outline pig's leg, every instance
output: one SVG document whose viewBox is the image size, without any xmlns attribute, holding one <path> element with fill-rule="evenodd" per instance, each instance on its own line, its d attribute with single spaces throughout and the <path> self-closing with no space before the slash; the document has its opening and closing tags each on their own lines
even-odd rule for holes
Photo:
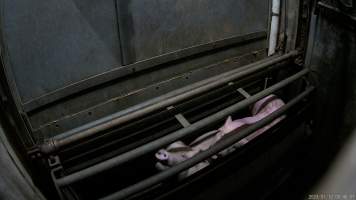
<svg viewBox="0 0 356 200">
<path fill-rule="evenodd" d="M 157 169 L 161 171 L 165 170 L 171 167 L 169 166 L 167 166 L 159 162 L 158 161 L 155 165 L 156 169 Z"/>
<path fill-rule="evenodd" d="M 186 178 L 186 177 L 190 176 L 195 173 L 203 169 L 209 165 L 210 163 L 208 161 L 204 161 L 200 163 L 199 163 L 196 165 L 192 167 L 180 174 L 179 178 L 182 179 Z"/>
</svg>

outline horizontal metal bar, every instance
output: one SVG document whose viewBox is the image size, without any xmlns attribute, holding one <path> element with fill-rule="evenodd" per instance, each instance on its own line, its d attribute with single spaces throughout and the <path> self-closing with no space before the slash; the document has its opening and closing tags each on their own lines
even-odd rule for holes
<svg viewBox="0 0 356 200">
<path fill-rule="evenodd" d="M 24 103 L 23 106 L 24 111 L 28 112 L 39 108 L 43 106 L 54 102 L 66 97 L 87 89 L 113 80 L 122 77 L 163 64 L 172 61 L 197 54 L 203 52 L 230 46 L 248 42 L 255 40 L 262 39 L 267 37 L 267 31 L 259 31 L 248 34 L 236 36 L 228 38 L 205 44 L 194 46 L 170 53 L 148 59 L 131 64 L 119 67 L 109 71 L 72 84 L 63 88 L 54 91 L 32 100 Z"/>
<path fill-rule="evenodd" d="M 265 118 L 260 121 L 241 131 L 237 132 L 239 134 L 230 133 L 230 138 L 223 140 L 219 143 L 207 150 L 185 161 L 178 165 L 172 167 L 160 173 L 119 191 L 112 194 L 101 199 L 102 200 L 118 200 L 126 198 L 131 196 L 136 193 L 153 186 L 171 177 L 176 175 L 181 172 L 207 159 L 221 151 L 233 145 L 237 142 L 246 137 L 255 131 L 268 124 L 285 113 L 287 111 L 302 100 L 314 90 L 314 87 L 308 87 L 304 92 L 300 94 L 285 105 Z"/>
<path fill-rule="evenodd" d="M 237 111 L 247 107 L 253 103 L 266 96 L 280 89 L 297 80 L 307 74 L 309 71 L 308 69 L 304 69 L 290 77 L 250 97 L 222 110 L 191 125 L 151 142 L 132 150 L 107 160 L 82 170 L 60 178 L 55 181 L 60 186 L 71 184 L 75 182 L 79 181 L 103 171 L 108 170 L 117 166 L 146 154 L 163 146 L 167 145 L 184 137 L 210 124 L 223 119 Z"/>
<path fill-rule="evenodd" d="M 215 88 L 225 84 L 231 81 L 267 68 L 275 64 L 297 56 L 300 53 L 297 51 L 292 51 L 288 53 L 280 56 L 274 56 L 245 66 L 199 82 L 193 84 L 188 86 L 171 92 L 161 96 L 142 103 L 132 107 L 92 122 L 66 132 L 48 140 L 43 144 L 41 144 L 39 148 L 42 153 L 50 154 L 62 148 L 75 142 L 91 136 L 99 132 L 119 125 L 152 112 L 190 98 L 196 95 L 201 94 Z"/>
</svg>

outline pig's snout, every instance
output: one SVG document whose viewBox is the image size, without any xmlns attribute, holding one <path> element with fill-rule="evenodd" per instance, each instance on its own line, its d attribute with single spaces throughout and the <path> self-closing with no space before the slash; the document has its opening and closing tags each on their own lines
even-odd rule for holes
<svg viewBox="0 0 356 200">
<path fill-rule="evenodd" d="M 162 149 L 158 151 L 155 155 L 157 159 L 162 160 L 168 160 L 169 156 L 167 151 Z"/>
</svg>

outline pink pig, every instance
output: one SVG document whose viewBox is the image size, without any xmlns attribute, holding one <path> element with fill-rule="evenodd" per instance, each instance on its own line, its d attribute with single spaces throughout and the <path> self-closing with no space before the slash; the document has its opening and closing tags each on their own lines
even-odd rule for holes
<svg viewBox="0 0 356 200">
<path fill-rule="evenodd" d="M 243 128 L 253 124 L 261 120 L 280 108 L 286 104 L 280 99 L 279 99 L 274 95 L 270 95 L 255 103 L 252 109 L 252 117 L 248 117 L 232 121 L 231 117 L 228 117 L 223 127 L 219 129 L 221 134 L 225 135 L 230 133 L 230 132 L 239 128 Z M 217 155 L 224 156 L 232 152 L 237 148 L 244 145 L 269 129 L 278 123 L 286 117 L 282 116 L 273 121 L 269 124 L 263 127 L 251 134 L 241 140 L 234 145 L 222 151 Z"/>
<path fill-rule="evenodd" d="M 285 105 L 283 101 L 279 99 L 274 95 L 270 95 L 255 103 L 252 109 L 252 116 L 232 121 L 231 117 L 229 116 L 224 125 L 224 126 L 219 129 L 221 131 L 217 134 L 220 134 L 225 135 L 238 128 L 245 127 L 253 124 L 261 120 L 280 108 L 284 105 Z M 273 126 L 284 118 L 284 116 L 281 117 L 276 119 L 271 123 L 260 129 L 255 132 L 244 139 L 250 140 L 254 138 L 260 134 L 264 132 Z"/>
<path fill-rule="evenodd" d="M 200 152 L 208 149 L 224 137 L 233 131 L 238 129 L 242 129 L 259 121 L 278 109 L 284 105 L 283 101 L 274 95 L 270 95 L 255 103 L 252 109 L 252 116 L 232 121 L 231 115 L 228 117 L 224 125 L 220 128 L 209 132 L 201 136 L 188 145 L 184 144 L 182 141 L 178 141 L 169 145 L 166 149 L 162 149 L 157 152 L 155 156 L 160 161 L 155 164 L 158 170 L 165 170 L 171 166 L 176 165 L 192 157 Z M 218 156 L 224 156 L 236 150 L 235 149 L 240 147 L 252 140 L 270 128 L 282 120 L 286 116 L 282 116 L 274 120 L 273 122 L 258 130 L 241 140 L 234 145 L 218 153 L 217 156 L 213 156 L 213 160 Z M 180 174 L 180 178 L 186 177 L 204 168 L 209 165 L 209 161 L 204 161 Z"/>
</svg>

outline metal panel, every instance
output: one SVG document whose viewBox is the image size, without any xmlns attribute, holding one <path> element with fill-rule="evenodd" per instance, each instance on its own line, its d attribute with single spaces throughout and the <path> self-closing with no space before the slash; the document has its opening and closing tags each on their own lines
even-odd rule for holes
<svg viewBox="0 0 356 200">
<path fill-rule="evenodd" d="M 249 44 L 244 45 L 199 57 L 190 59 L 183 62 L 176 62 L 164 65 L 163 67 L 133 76 L 115 81 L 79 96 L 75 96 L 35 112 L 30 113 L 30 120 L 33 128 L 42 131 L 34 133 L 36 138 L 46 137 L 50 137 L 60 133 L 105 116 L 163 94 L 173 90 L 233 69 L 245 64 L 262 59 L 265 55 L 265 50 L 264 48 L 267 40 L 263 39 Z M 242 55 L 248 53 L 247 57 Z M 222 64 L 221 61 L 227 61 Z M 257 54 L 251 53 L 247 52 L 254 52 Z"/>
<path fill-rule="evenodd" d="M 68 85 L 86 78 L 109 70 L 120 65 L 120 60 L 121 56 L 118 38 L 115 5 L 115 1 L 75 0 L 58 1 L 54 0 L 43 0 L 34 2 L 23 0 L 2 0 L 2 22 L 5 41 L 13 73 L 22 101 L 25 102 Z"/>
<path fill-rule="evenodd" d="M 224 47 L 229 47 L 243 43 L 253 42 L 253 41 L 266 38 L 267 32 L 263 31 L 259 31 L 261 32 L 257 32 L 225 39 L 214 42 L 188 48 L 177 51 L 159 56 L 146 60 L 138 62 L 128 65 L 122 67 L 118 67 L 114 69 L 109 71 L 72 84 L 55 91 L 39 97 L 28 102 L 23 105 L 25 111 L 29 112 L 38 108 L 54 102 L 64 98 L 67 96 L 74 94 L 87 89 L 92 88 L 101 84 L 106 83 L 115 79 L 121 78 L 151 68 L 157 67 L 162 64 L 182 58 L 190 56 L 207 51 L 211 51 L 216 49 L 220 49 Z"/>
<path fill-rule="evenodd" d="M 239 64 L 258 60 L 265 56 L 263 52 L 266 48 L 266 38 L 268 31 L 269 0 L 260 1 L 256 0 L 191 1 L 163 0 L 152 1 L 124 0 L 97 1 L 91 0 L 68 0 L 61 2 L 53 0 L 42 1 L 34 3 L 22 0 L 1 0 L 1 25 L 5 46 L 7 75 L 13 82 L 11 90 L 18 91 L 20 98 L 20 105 L 25 112 L 24 117 L 28 117 L 29 127 L 37 141 L 60 133 L 167 92 L 232 69 L 242 65 L 206 68 L 214 63 L 248 54 L 250 58 Z"/>
<path fill-rule="evenodd" d="M 118 7 L 120 30 L 120 35 L 122 43 L 123 55 L 123 59 L 125 64 L 131 63 L 182 49 L 223 39 L 259 31 L 266 31 L 268 27 L 269 0 L 222 0 L 218 1 L 214 0 L 195 1 L 187 0 L 158 0 L 154 1 L 148 0 L 118 0 Z"/>
<path fill-rule="evenodd" d="M 222 2 L 210 1 L 178 1 L 174 0 L 166 1 L 118 1 L 121 41 L 121 45 L 119 41 L 118 25 L 115 1 L 99 1 L 69 0 L 62 2 L 52 0 L 35 3 L 21 0 L 10 1 L 2 0 L 3 8 L 4 36 L 13 73 L 22 101 L 26 105 L 25 110 L 30 110 L 93 86 L 96 79 L 88 84 L 85 80 L 90 77 L 117 69 L 121 66 L 121 59 L 120 44 L 123 48 L 124 60 L 126 64 L 193 47 L 257 32 L 267 32 L 267 25 L 269 1 L 242 1 L 226 0 Z M 121 76 L 117 73 L 110 76 L 101 77 L 99 82 Z M 123 75 L 133 72 L 130 67 L 119 71 Z"/>
</svg>

